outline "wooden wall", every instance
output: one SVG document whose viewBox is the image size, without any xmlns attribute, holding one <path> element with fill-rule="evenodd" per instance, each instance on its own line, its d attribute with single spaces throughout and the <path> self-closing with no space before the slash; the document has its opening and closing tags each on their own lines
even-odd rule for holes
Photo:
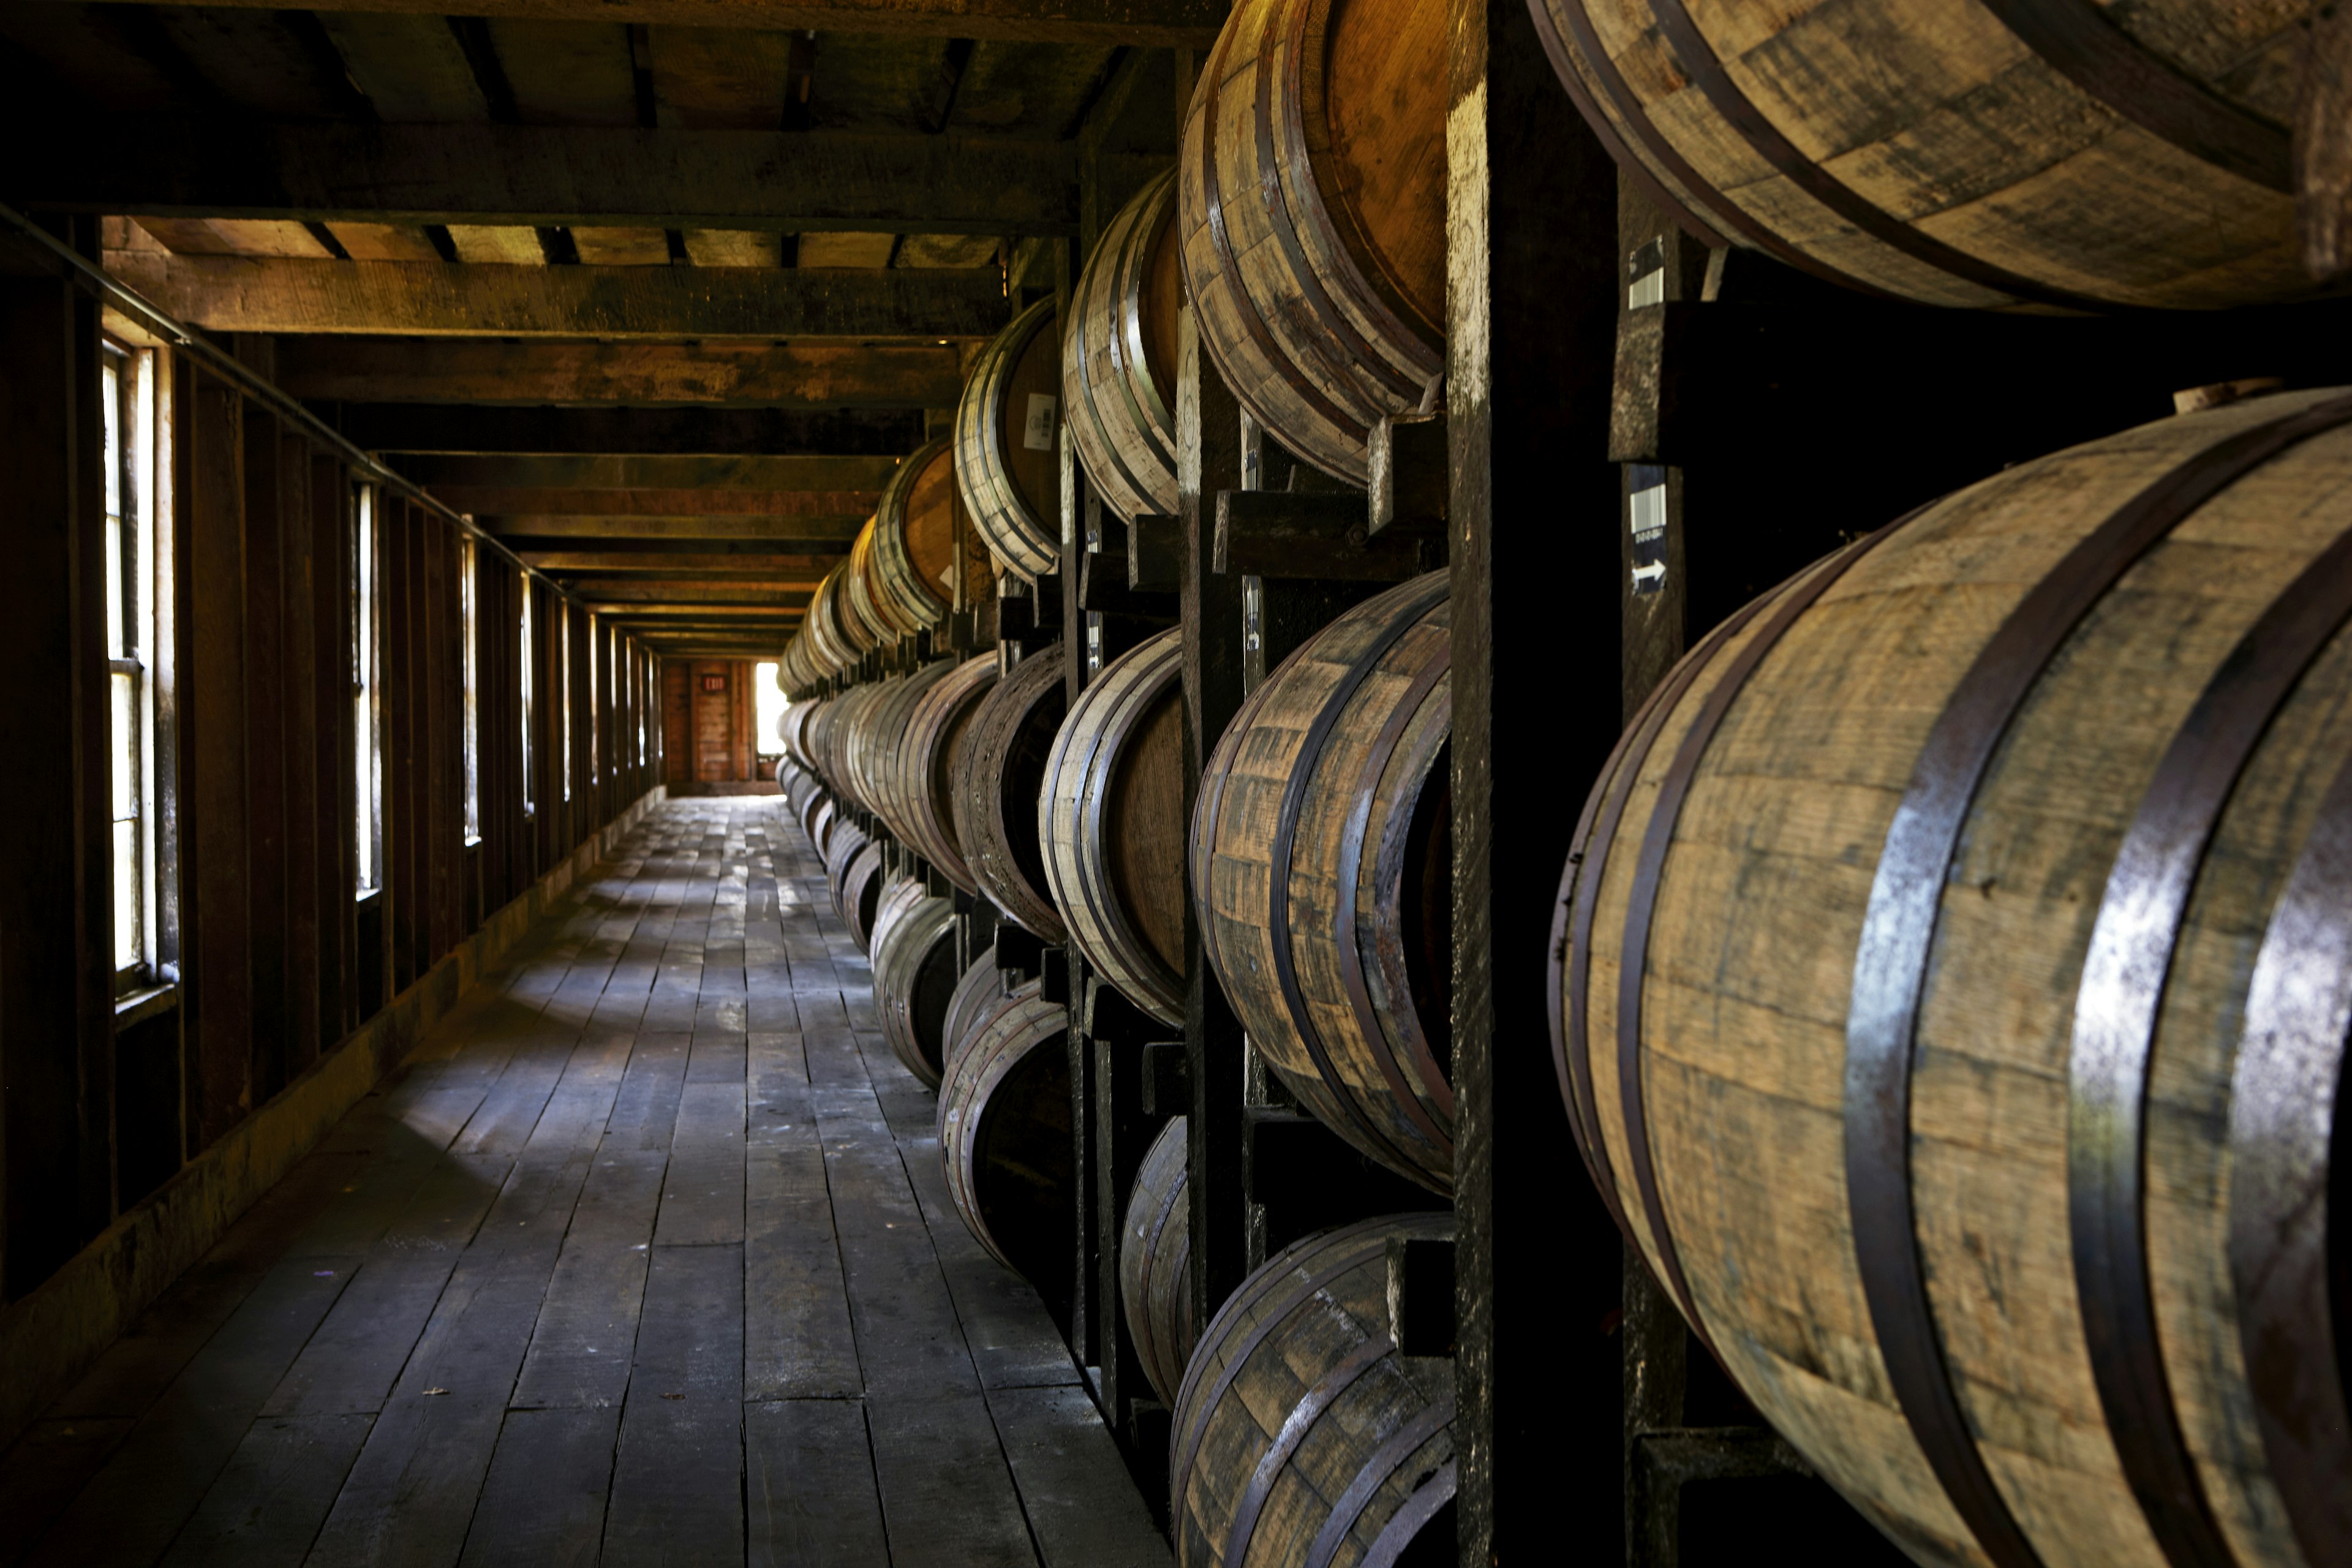
<svg viewBox="0 0 2352 1568">
<path fill-rule="evenodd" d="M 480 837 L 466 834 L 461 581 L 466 553 L 457 525 L 409 498 L 379 489 L 382 885 L 357 898 L 352 563 L 357 489 L 341 454 L 226 378 L 159 347 L 159 551 L 173 590 L 159 610 L 157 796 L 149 805 L 165 886 L 161 992 L 122 1013 L 114 994 L 100 406 L 101 318 L 96 300 L 26 254 L 0 253 L 0 514 L 10 546 L 0 583 L 0 648 L 13 688 L 0 712 L 7 832 L 0 835 L 0 1300 L 19 1300 L 123 1213 L 297 1078 L 656 782 L 658 740 L 640 763 L 635 736 L 648 655 L 601 631 L 593 649 L 583 614 L 486 548 L 474 552 Z M 536 680 L 538 795 L 526 811 L 520 672 L 529 656 Z M 601 653 L 595 735 L 604 755 L 591 754 L 588 662 Z M 568 687 L 557 666 L 563 615 L 573 618 Z M 519 615 L 533 594 L 534 646 L 522 648 Z M 557 701 L 567 690 L 574 710 L 563 755 Z"/>
<path fill-rule="evenodd" d="M 664 664 L 662 727 L 667 762 L 664 780 L 673 794 L 691 793 L 698 787 L 766 784 L 759 769 L 759 753 L 779 752 L 781 741 L 755 734 L 757 708 L 753 686 L 757 666 L 749 660 L 674 660 Z"/>
</svg>

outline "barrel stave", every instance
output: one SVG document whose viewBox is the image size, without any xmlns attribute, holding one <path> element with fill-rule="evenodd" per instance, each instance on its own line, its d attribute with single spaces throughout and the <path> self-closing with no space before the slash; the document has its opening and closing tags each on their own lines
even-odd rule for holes
<svg viewBox="0 0 2352 1568">
<path fill-rule="evenodd" d="M 955 759 L 954 821 L 958 846 L 971 874 L 998 908 L 1024 928 L 1058 944 L 1067 934 L 1047 889 L 1036 812 L 1051 747 L 1064 713 L 1066 693 L 1061 675 L 1060 643 L 1027 657 L 982 700 Z"/>
<path fill-rule="evenodd" d="M 1123 1218 L 1119 1273 L 1123 1315 L 1145 1373 L 1161 1402 L 1172 1407 L 1196 1339 L 1191 1289 L 1187 1117 L 1175 1116 L 1163 1125 L 1140 1161 Z"/>
</svg>

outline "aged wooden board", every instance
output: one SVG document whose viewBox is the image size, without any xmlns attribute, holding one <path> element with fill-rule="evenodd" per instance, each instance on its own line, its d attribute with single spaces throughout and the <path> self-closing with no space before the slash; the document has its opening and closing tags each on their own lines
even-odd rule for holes
<svg viewBox="0 0 2352 1568">
<path fill-rule="evenodd" d="M 288 336 L 278 343 L 278 384 L 295 395 L 312 400 L 593 405 L 596 405 L 803 407 L 921 408 L 951 406 L 961 389 L 961 358 L 955 347 L 934 342 L 865 344 L 715 341 L 692 343 L 389 338 L 365 340 Z"/>
<path fill-rule="evenodd" d="M 18 199 L 37 207 L 120 213 L 535 227 L 575 225 L 764 229 L 776 232 L 1073 233 L 1076 220 L 1075 153 L 1068 143 L 991 138 L 532 125 L 308 124 L 122 117 L 78 126 L 46 170 L 30 170 Z M 706 278 L 757 270 L 707 267 Z"/>
<path fill-rule="evenodd" d="M 1213 0 L 1124 0 L 1107 5 L 1064 0 L 1040 5 L 1032 0 L 479 0 L 474 13 L 503 20 L 620 23 L 729 28 L 808 29 L 900 36 L 1199 47 L 1213 41 L 1226 9 Z M 325 8 L 331 12 L 440 15 L 435 0 L 352 0 Z M 229 0 L 229 6 L 262 5 L 265 0 Z"/>
<path fill-rule="evenodd" d="M 852 271 L 607 267 L 530 268 L 434 262 L 320 261 L 122 251 L 107 253 L 109 273 L 179 321 L 221 331 L 607 338 L 718 336 L 967 339 L 992 337 L 1006 315 L 1001 280 L 993 272 L 944 269 Z"/>
<path fill-rule="evenodd" d="M 356 401 L 341 403 L 331 414 L 344 437 L 372 452 L 691 455 L 753 452 L 768 456 L 901 457 L 922 441 L 923 417 L 916 409 L 846 409 L 574 408 L 508 406 L 499 402 L 441 404 Z"/>
</svg>

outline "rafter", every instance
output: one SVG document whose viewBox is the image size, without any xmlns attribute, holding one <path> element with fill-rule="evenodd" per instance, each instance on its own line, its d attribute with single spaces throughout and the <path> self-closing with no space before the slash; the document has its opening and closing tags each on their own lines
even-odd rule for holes
<svg viewBox="0 0 2352 1568">
<path fill-rule="evenodd" d="M 526 564 L 551 574 L 575 574 L 766 577 L 814 582 L 839 561 L 839 555 L 668 552 L 657 552 L 585 551 L 552 552 L 529 551 L 520 552 Z"/>
<path fill-rule="evenodd" d="M 779 456 L 803 455 L 900 458 L 922 445 L 924 418 L 919 410 L 822 410 L 669 408 L 568 409 L 490 405 L 363 403 L 341 405 L 332 412 L 334 424 L 348 439 L 368 450 L 402 453 L 593 455 L 597 454 L 682 455 L 751 452 Z"/>
<path fill-rule="evenodd" d="M 471 124 L 311 123 L 110 116 L 51 128 L 44 156 L 12 170 L 11 201 L 50 210 L 146 216 L 467 225 L 979 235 L 1075 235 L 1078 221 L 1075 144 L 977 137 Z"/>
<path fill-rule="evenodd" d="M 1024 41 L 1203 47 L 1213 42 L 1227 10 L 1214 0 L 468 0 L 467 14 L 495 18 L 866 33 Z M 448 0 L 328 0 L 312 10 L 441 15 Z M 272 8 L 272 0 L 216 0 L 228 7 Z"/>
<path fill-rule="evenodd" d="M 304 399 L 362 402 L 553 405 L 557 405 L 692 404 L 702 406 L 942 408 L 953 406 L 961 393 L 961 355 L 952 343 L 856 344 L 704 342 L 698 343 L 329 337 L 283 337 L 277 348 L 277 380 L 285 390 Z"/>
<path fill-rule="evenodd" d="M 1001 281 L 993 272 L 950 269 L 847 271 L 658 267 L 541 267 L 272 258 L 121 250 L 106 252 L 108 272 L 181 321 L 221 331 L 541 337 L 700 337 L 971 339 L 992 337 L 1010 317 Z"/>
<path fill-rule="evenodd" d="M 895 458 L 869 456 L 661 455 L 560 454 L 483 455 L 418 454 L 399 458 L 394 466 L 424 485 L 577 489 L 793 492 L 878 495 L 898 467 Z M 801 507 L 809 511 L 846 510 L 854 502 Z"/>
</svg>

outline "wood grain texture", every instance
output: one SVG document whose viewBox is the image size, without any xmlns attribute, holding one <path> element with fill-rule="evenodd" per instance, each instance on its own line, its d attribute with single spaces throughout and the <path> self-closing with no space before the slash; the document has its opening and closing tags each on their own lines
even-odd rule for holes
<svg viewBox="0 0 2352 1568">
<path fill-rule="evenodd" d="M 1186 116 L 1178 184 L 1178 219 L 1185 288 L 1197 313 L 1202 345 L 1244 407 L 1315 468 L 1357 484 L 1366 478 L 1365 437 L 1381 416 L 1412 411 L 1444 367 L 1444 8 L 1421 0 L 1354 0 L 1327 7 L 1303 0 L 1246 0 L 1204 65 Z M 1344 103 L 1346 92 L 1369 93 L 1371 102 Z"/>
<path fill-rule="evenodd" d="M 960 977 L 954 964 L 953 906 L 950 900 L 927 897 L 877 939 L 873 958 L 876 1003 L 894 1054 L 926 1087 L 938 1088 L 944 1066 L 944 1026 L 950 1000 Z"/>
<path fill-rule="evenodd" d="M 2184 124 L 2221 120 L 2252 143 L 2274 142 L 2281 165 L 2294 110 L 2296 5 L 2175 0 L 2119 14 L 2100 6 L 2085 25 L 2116 80 L 2095 91 L 2048 42 L 2003 23 L 2004 12 L 2048 24 L 2083 7 L 2015 8 L 1981 0 L 1925 13 L 1899 4 L 1780 6 L 1768 17 L 1718 0 L 1535 0 L 1530 8 L 1557 70 L 1617 157 L 1706 226 L 1843 281 L 1923 302 L 1975 308 L 2071 301 L 2124 307 L 2208 308 L 2294 297 L 2309 288 L 2296 263 L 2290 195 L 2175 129 L 2171 135 L 2149 122 L 2164 100 L 2189 100 Z"/>
<path fill-rule="evenodd" d="M 1031 578 L 1054 571 L 1059 550 L 1057 486 L 1053 434 L 1058 429 L 1055 311 L 1049 298 L 1026 308 L 987 344 L 973 363 L 957 410 L 953 437 L 956 483 L 972 522 L 1003 569 Z M 1030 445 L 1027 426 L 1032 398 L 1046 399 L 1046 446 L 1041 450 Z"/>
<path fill-rule="evenodd" d="M 1064 941 L 1066 930 L 1049 895 L 1038 828 L 1037 805 L 1051 748 L 1066 710 L 1059 643 L 1026 657 L 982 699 L 955 759 L 954 817 L 958 845 L 974 879 L 1003 912 L 1051 943 Z"/>
<path fill-rule="evenodd" d="M 2080 1140 L 2126 1137 L 2084 1124 L 2084 1038 L 2117 1026 L 2084 965 L 2126 868 L 2117 855 L 2201 692 L 2251 657 L 2239 644 L 2294 578 L 2340 539 L 2352 442 L 2339 427 L 2272 456 L 2171 524 L 2087 605 L 2029 687 L 1966 811 L 1959 846 L 1935 904 L 1901 1131 L 1930 1333 L 1974 1448 L 2017 1526 L 2043 1562 L 2165 1562 L 2117 1452 L 2177 1422 L 2192 1482 L 2226 1551 L 2245 1563 L 2305 1562 L 2260 1429 L 2268 1392 L 2248 1373 L 2231 1264 L 2231 1086 L 2263 931 L 2331 778 L 2352 752 L 2352 648 L 2340 626 L 2293 676 L 2206 839 L 2179 847 L 2196 885 L 2149 985 L 2153 1029 L 2137 1119 L 2139 1207 L 2118 1222 L 2145 1236 L 2147 1299 L 2165 1404 L 2119 1430 L 2101 1393 L 2078 1247 L 2101 1200 L 2073 1189 Z M 2075 550 L 2158 480 L 2318 398 L 2296 393 L 2150 425 L 2014 468 L 1929 508 L 1860 557 L 1789 624 L 1693 752 L 1678 819 L 1659 815 L 1660 790 L 1697 716 L 1766 623 L 1760 616 L 1684 660 L 1596 791 L 1614 831 L 1594 834 L 1570 886 L 1585 932 L 1555 972 L 1581 1143 L 1652 1268 L 1679 1265 L 1701 1331 L 1762 1414 L 1877 1525 L 1920 1562 L 1988 1562 L 1926 1457 L 1890 1381 L 1889 1331 L 1865 1292 L 1878 1258 L 1856 1242 L 1848 1091 L 1858 943 L 1895 816 L 1952 694 L 2011 613 Z M 1622 973 L 1639 841 L 1655 832 L 1663 852 L 1643 970 Z M 1652 1225 L 1629 1143 L 1637 1105 L 1664 1227 Z M 1622 998 L 1640 998 L 1639 1038 L 1620 1043 Z M 1821 576 L 1816 568 L 1759 602 L 1766 613 Z"/>
<path fill-rule="evenodd" d="M 1181 1024 L 1184 902 L 1181 627 L 1152 636 L 1104 668 L 1086 688 L 1056 732 L 1035 806 L 1046 882 L 1071 942 L 1090 964 L 1136 1005 L 1164 1023 Z"/>
<path fill-rule="evenodd" d="M 278 342 L 278 384 L 294 395 L 311 400 L 556 405 L 922 408 L 950 405 L 961 390 L 961 367 L 954 346 L 931 343 L 848 344 L 742 342 L 685 343 L 386 338 L 362 340 L 289 336 Z"/>
<path fill-rule="evenodd" d="M 1186 1192 L 1187 1121 L 1179 1115 L 1167 1121 L 1144 1154 L 1127 1203 L 1121 1235 L 1118 1265 L 1121 1302 L 1129 1332 L 1148 1380 L 1161 1402 L 1172 1408 L 1198 1335 L 1192 1305 L 1189 1199 Z"/>
<path fill-rule="evenodd" d="M 1366 1153 L 1436 1192 L 1452 1188 L 1454 1147 L 1446 977 L 1450 974 L 1449 607 L 1443 574 L 1431 574 L 1363 602 L 1308 640 L 1252 694 L 1208 760 L 1191 831 L 1189 867 L 1204 952 L 1258 1052 L 1309 1110 Z"/>
<path fill-rule="evenodd" d="M 1224 11 L 1205 0 L 1123 0 L 1118 5 L 1036 4 L 1034 0 L 481 0 L 478 13 L 509 27 L 568 22 L 623 23 L 717 29 L 822 30 L 906 39 L 962 37 L 1062 44 L 1119 44 L 1182 48 L 1204 47 L 1214 39 Z M 341 16 L 439 16 L 431 0 L 341 0 L 329 14 Z M 230 0 L 226 9 L 263 7 L 263 0 Z"/>
<path fill-rule="evenodd" d="M 1171 1533 L 1183 1568 L 1266 1568 L 1395 1561 L 1396 1540 L 1381 1538 L 1394 1521 L 1409 1538 L 1416 1513 L 1454 1489 L 1452 1362 L 1442 1358 L 1402 1358 L 1389 1337 L 1386 1256 L 1391 1237 L 1447 1236 L 1451 1220 L 1438 1216 L 1394 1216 L 1313 1235 L 1287 1247 L 1250 1276 L 1204 1328 L 1177 1400 L 1171 1455 Z"/>
<path fill-rule="evenodd" d="M 108 254 L 109 273 L 180 321 L 222 331 L 532 337 L 708 337 L 981 338 L 1001 329 L 1004 306 L 997 279 L 955 270 L 696 269 L 619 267 L 527 268 L 433 262 L 370 262 L 188 256 L 127 251 Z"/>
<path fill-rule="evenodd" d="M 883 494 L 877 509 L 874 552 L 868 570 L 875 574 L 873 592 L 908 630 L 937 626 L 958 602 L 972 603 L 993 594 L 992 557 L 972 552 L 959 563 L 956 536 L 954 461 L 950 439 L 941 437 L 905 459 Z M 963 581 L 960 588 L 955 580 L 960 563 Z"/>
<path fill-rule="evenodd" d="M 1105 505 L 1122 517 L 1176 514 L 1173 326 L 1181 294 L 1174 220 L 1174 174 L 1172 171 L 1149 183 L 1106 225 L 1076 286 L 1072 312 L 1062 340 L 1062 394 L 1074 451 Z"/>
</svg>

